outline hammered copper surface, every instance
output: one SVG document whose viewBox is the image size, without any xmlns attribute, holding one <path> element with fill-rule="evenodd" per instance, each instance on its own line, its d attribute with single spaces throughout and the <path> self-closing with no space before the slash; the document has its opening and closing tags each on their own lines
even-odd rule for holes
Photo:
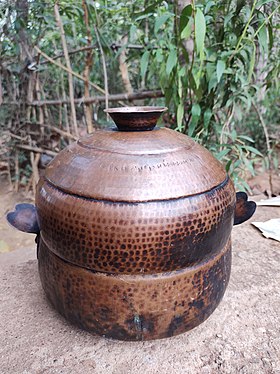
<svg viewBox="0 0 280 374">
<path fill-rule="evenodd" d="M 227 175 L 222 165 L 204 148 L 185 135 L 179 133 L 169 129 L 156 129 L 152 131 L 134 132 L 123 132 L 111 130 L 97 132 L 71 145 L 65 149 L 51 162 L 46 170 L 45 177 L 51 184 L 68 193 L 100 200 L 135 202 L 173 199 L 202 193 L 210 190 L 224 182 Z"/>
<path fill-rule="evenodd" d="M 150 273 L 172 271 L 190 266 L 205 259 L 210 255 L 222 249 L 229 238 L 233 222 L 235 199 L 234 187 L 231 180 L 227 179 L 224 183 L 209 192 L 180 199 L 142 203 L 121 203 L 82 198 L 77 196 L 64 193 L 46 182 L 41 181 L 37 195 L 37 208 L 40 219 L 41 235 L 50 250 L 69 262 L 87 268 L 99 271 L 113 273 Z"/>
<path fill-rule="evenodd" d="M 170 273 L 151 275 L 111 275 L 90 271 L 65 262 L 51 252 L 41 238 L 39 250 L 39 270 L 42 284 L 48 298 L 57 310 L 70 321 L 82 328 L 107 337 L 124 340 L 143 340 L 163 338 L 173 336 L 191 329 L 203 322 L 214 310 L 220 302 L 229 280 L 231 261 L 231 246 L 229 240 L 222 251 L 199 265 Z"/>
<path fill-rule="evenodd" d="M 107 337 L 124 340 L 145 340 L 169 337 L 189 330 L 203 322 L 215 309 L 223 296 L 230 276 L 231 260 L 231 250 L 230 235 L 233 223 L 238 224 L 249 218 L 255 210 L 255 204 L 247 201 L 247 194 L 237 193 L 237 204 L 234 187 L 222 165 L 204 148 L 185 135 L 168 129 L 159 128 L 149 131 L 164 108 L 149 108 L 115 109 L 108 111 L 124 131 L 113 129 L 98 131 L 70 145 L 51 162 L 38 183 L 36 197 L 36 207 L 23 206 L 8 214 L 8 221 L 19 229 L 37 233 L 39 270 L 42 284 L 48 298 L 57 310 L 70 321 L 82 328 Z"/>
</svg>

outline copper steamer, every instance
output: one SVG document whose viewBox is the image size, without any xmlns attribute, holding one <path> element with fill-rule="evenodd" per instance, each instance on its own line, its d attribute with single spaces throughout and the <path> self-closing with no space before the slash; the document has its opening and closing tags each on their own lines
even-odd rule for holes
<svg viewBox="0 0 280 374">
<path fill-rule="evenodd" d="M 196 143 L 189 137 L 169 129 L 155 127 L 159 117 L 166 108 L 156 107 L 127 107 L 107 110 L 118 127 L 94 133 L 68 146 L 50 163 L 38 184 L 36 198 L 36 207 L 29 204 L 19 204 L 15 211 L 8 214 L 9 222 L 21 230 L 37 234 L 39 274 L 47 297 L 55 308 L 70 321 L 84 329 L 108 337 L 124 340 L 145 340 L 169 337 L 190 330 L 205 320 L 214 310 L 222 299 L 229 280 L 231 264 L 231 242 L 230 237 L 233 224 L 242 223 L 254 213 L 256 203 L 247 201 L 246 193 L 235 193 L 234 187 L 222 165 L 204 148 Z"/>
</svg>

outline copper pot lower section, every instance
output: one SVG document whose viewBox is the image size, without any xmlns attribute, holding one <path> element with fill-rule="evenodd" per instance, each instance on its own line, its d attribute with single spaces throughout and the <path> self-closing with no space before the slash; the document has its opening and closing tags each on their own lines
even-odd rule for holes
<svg viewBox="0 0 280 374">
<path fill-rule="evenodd" d="M 71 322 L 84 329 L 102 336 L 122 340 L 145 340 L 165 338 L 185 332 L 197 326 L 209 317 L 218 305 L 223 296 L 229 280 L 231 264 L 231 243 L 229 239 L 223 249 L 194 266 L 167 273 L 128 275 L 117 275 L 91 271 L 64 261 L 50 251 L 41 238 L 39 245 L 38 257 L 40 278 L 47 297 L 58 312 Z"/>
</svg>

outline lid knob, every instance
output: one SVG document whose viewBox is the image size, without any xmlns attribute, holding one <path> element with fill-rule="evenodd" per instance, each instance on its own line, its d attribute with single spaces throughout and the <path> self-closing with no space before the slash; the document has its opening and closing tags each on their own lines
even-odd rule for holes
<svg viewBox="0 0 280 374">
<path fill-rule="evenodd" d="M 146 106 L 135 106 L 133 107 L 124 107 L 105 109 L 104 111 L 109 114 L 117 126 L 119 131 L 146 131 L 153 130 L 156 125 L 158 120 L 162 113 L 168 109 L 166 107 Z"/>
</svg>

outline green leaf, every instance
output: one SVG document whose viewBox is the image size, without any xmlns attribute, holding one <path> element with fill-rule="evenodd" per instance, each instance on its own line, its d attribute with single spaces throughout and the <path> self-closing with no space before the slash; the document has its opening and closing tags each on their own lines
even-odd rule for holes
<svg viewBox="0 0 280 374">
<path fill-rule="evenodd" d="M 252 81 L 251 80 L 255 65 L 256 48 L 255 44 L 253 42 L 253 52 L 250 59 L 249 67 L 248 78 L 248 82 Z"/>
<path fill-rule="evenodd" d="M 171 14 L 165 14 L 159 17 L 156 17 L 154 31 L 155 35 L 163 25 L 163 23 L 164 25 L 169 18 L 170 18 Z"/>
<path fill-rule="evenodd" d="M 250 137 L 245 135 L 239 135 L 239 138 L 246 140 L 252 143 L 256 142 Z"/>
<path fill-rule="evenodd" d="M 265 24 L 259 31 L 258 36 L 258 40 L 262 48 L 264 53 L 267 54 L 268 54 L 268 43 L 267 30 L 265 26 Z"/>
<path fill-rule="evenodd" d="M 144 79 L 147 69 L 150 55 L 150 52 L 149 51 L 145 51 L 141 58 L 140 64 L 140 68 L 141 74 L 142 79 Z"/>
<path fill-rule="evenodd" d="M 182 29 L 181 35 L 181 39 L 188 39 L 190 36 L 192 32 L 193 24 L 194 23 L 193 18 L 190 18 L 189 21 L 183 30 Z"/>
<path fill-rule="evenodd" d="M 238 160 L 234 162 L 233 165 L 233 170 L 237 168 L 238 168 L 241 163 L 241 160 Z"/>
<path fill-rule="evenodd" d="M 193 117 L 200 117 L 201 113 L 201 108 L 199 104 L 197 103 L 193 105 L 192 106 L 191 112 Z"/>
<path fill-rule="evenodd" d="M 251 160 L 247 160 L 249 159 L 244 158 L 244 163 L 246 167 L 249 171 L 252 174 L 250 175 L 254 175 L 255 173 L 254 166 L 254 162 Z"/>
<path fill-rule="evenodd" d="M 275 1 L 276 0 L 261 0 L 257 2 L 256 7 L 257 8 L 258 8 L 264 5 Z"/>
<path fill-rule="evenodd" d="M 184 107 L 182 102 L 181 101 L 177 108 L 177 126 L 179 131 L 182 131 L 182 122 L 184 114 Z"/>
<path fill-rule="evenodd" d="M 232 143 L 235 143 L 237 136 L 236 130 L 233 129 L 231 132 L 230 136 L 232 141 L 234 142 Z"/>
<path fill-rule="evenodd" d="M 216 157 L 218 160 L 222 160 L 230 151 L 230 149 L 225 149 L 221 151 L 217 154 L 216 153 Z"/>
<path fill-rule="evenodd" d="M 226 50 L 228 51 L 223 51 L 221 54 L 221 56 L 222 58 L 226 58 L 230 56 L 235 53 L 235 50 Z"/>
<path fill-rule="evenodd" d="M 207 1 L 206 3 L 205 10 L 205 14 L 207 14 L 212 7 L 216 5 L 216 2 L 212 0 L 211 1 Z"/>
<path fill-rule="evenodd" d="M 206 33 L 206 25 L 204 16 L 202 12 L 199 8 L 196 9 L 195 20 L 195 40 L 197 52 L 201 52 L 203 50 L 204 46 L 205 37 Z"/>
<path fill-rule="evenodd" d="M 180 98 L 181 100 L 183 92 L 182 78 L 178 73 L 178 95 Z"/>
<path fill-rule="evenodd" d="M 168 106 L 172 98 L 173 92 L 173 88 L 171 87 L 172 88 L 167 87 L 169 88 L 165 88 L 164 94 L 165 94 L 166 103 Z"/>
<path fill-rule="evenodd" d="M 224 19 L 224 27 L 226 27 L 230 20 L 234 17 L 234 13 L 230 13 L 226 15 Z"/>
<path fill-rule="evenodd" d="M 198 121 L 196 121 L 192 119 L 188 128 L 188 136 L 192 137 L 191 136 L 193 135 L 196 125 Z"/>
<path fill-rule="evenodd" d="M 177 53 L 175 49 L 172 49 L 169 54 L 166 65 L 166 71 L 167 75 L 170 75 L 171 72 L 176 65 L 177 63 Z"/>
<path fill-rule="evenodd" d="M 129 39 L 132 43 L 136 38 L 137 28 L 133 23 L 130 28 L 129 35 Z"/>
<path fill-rule="evenodd" d="M 216 70 L 217 75 L 217 79 L 218 83 L 219 83 L 223 74 L 225 70 L 226 66 L 225 62 L 223 60 L 219 60 L 217 63 Z"/>
<path fill-rule="evenodd" d="M 211 90 L 216 88 L 218 83 L 217 80 L 217 78 L 215 74 L 213 74 L 210 79 L 208 85 L 208 92 L 209 94 Z"/>
<path fill-rule="evenodd" d="M 246 69 L 246 63 L 247 65 L 250 60 L 250 56 L 246 50 L 244 49 L 243 49 L 239 52 L 240 56 L 240 60 L 243 64 Z"/>
<path fill-rule="evenodd" d="M 268 25 L 269 42 L 269 49 L 271 50 L 273 46 L 274 40 L 273 28 L 270 22 Z"/>
<path fill-rule="evenodd" d="M 226 172 L 229 172 L 232 162 L 232 160 L 229 160 L 226 165 L 225 170 L 226 168 Z"/>
<path fill-rule="evenodd" d="M 261 152 L 260 152 L 255 148 L 251 146 L 246 146 L 246 149 L 253 153 L 258 155 L 262 157 L 263 156 Z"/>
<path fill-rule="evenodd" d="M 212 112 L 210 108 L 209 109 L 208 107 L 204 113 L 203 117 L 204 123 L 204 128 L 207 128 L 210 122 L 212 116 Z"/>
<path fill-rule="evenodd" d="M 156 52 L 156 60 L 159 64 L 160 63 L 162 62 L 164 57 L 162 51 L 162 49 L 158 48 Z"/>
<path fill-rule="evenodd" d="M 186 73 L 186 68 L 184 65 L 183 68 L 182 66 L 178 72 L 178 76 L 180 77 L 184 77 Z"/>
<path fill-rule="evenodd" d="M 193 135 L 195 128 L 199 120 L 201 113 L 201 109 L 199 104 L 197 103 L 193 105 L 191 111 L 192 117 L 191 122 L 188 129 L 188 135 L 191 136 Z"/>
<path fill-rule="evenodd" d="M 207 79 L 209 82 L 211 78 L 215 72 L 216 68 L 216 67 L 215 63 L 211 62 L 207 62 L 205 67 L 206 69 Z"/>
<path fill-rule="evenodd" d="M 188 23 L 190 18 L 192 15 L 192 5 L 189 4 L 184 8 L 183 9 L 180 16 L 179 29 L 180 33 L 181 33 Z"/>
<path fill-rule="evenodd" d="M 147 6 L 147 8 L 142 11 L 138 12 L 132 12 L 132 14 L 136 21 L 145 17 L 145 19 L 148 14 L 155 13 L 157 11 L 157 7 L 161 2 L 162 4 L 162 0 L 155 0 L 152 5 Z"/>
</svg>

